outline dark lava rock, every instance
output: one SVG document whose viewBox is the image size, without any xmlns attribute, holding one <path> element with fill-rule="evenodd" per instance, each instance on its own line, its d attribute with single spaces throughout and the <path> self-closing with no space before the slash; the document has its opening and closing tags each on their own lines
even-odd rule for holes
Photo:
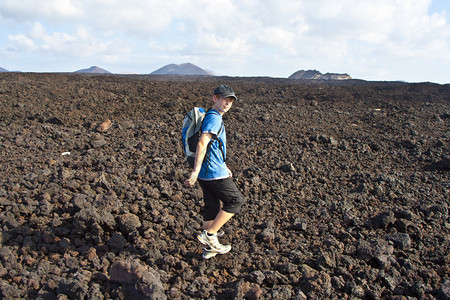
<svg viewBox="0 0 450 300">
<path fill-rule="evenodd" d="M 141 223 L 138 216 L 135 215 L 130 213 L 125 213 L 127 214 L 120 215 L 117 217 L 120 229 L 125 234 L 127 234 L 137 229 L 141 226 Z"/>
<path fill-rule="evenodd" d="M 444 281 L 441 287 L 438 292 L 438 299 L 447 300 L 449 300 L 450 298 L 450 280 L 448 279 Z"/>
<path fill-rule="evenodd" d="M 109 238 L 108 245 L 109 247 L 114 250 L 119 250 L 123 248 L 127 245 L 127 241 L 123 236 L 122 234 L 118 233 L 114 233 L 110 239 Z"/>
<path fill-rule="evenodd" d="M 332 81 L 309 82 L 267 78 L 191 77 L 2 73 L 0 82 L 0 299 L 449 299 L 450 258 L 449 181 L 449 130 L 450 86 L 426 83 L 414 84 L 396 82 Z M 223 83 L 231 85 L 240 99 L 223 118 L 227 128 L 227 164 L 233 172 L 233 179 L 246 198 L 243 210 L 222 227 L 225 233 L 219 240 L 232 245 L 230 253 L 202 260 L 202 246 L 195 237 L 201 230 L 202 193 L 199 187 L 187 188 L 183 184 L 189 173 L 182 150 L 180 132 L 184 114 L 194 106 L 211 107 L 211 90 Z"/>
<path fill-rule="evenodd" d="M 121 283 L 128 285 L 129 289 L 126 291 L 132 296 L 141 299 L 168 299 L 164 293 L 164 289 L 159 274 L 155 270 L 150 267 L 142 265 L 139 261 L 128 259 L 124 260 L 119 260 L 112 264 L 109 272 L 111 281 Z"/>
<path fill-rule="evenodd" d="M 408 250 L 410 247 L 412 243 L 410 236 L 406 233 L 398 233 L 400 234 L 396 234 L 389 236 L 388 235 L 388 240 L 393 242 L 395 247 L 397 247 L 401 249 L 402 250 Z"/>
</svg>

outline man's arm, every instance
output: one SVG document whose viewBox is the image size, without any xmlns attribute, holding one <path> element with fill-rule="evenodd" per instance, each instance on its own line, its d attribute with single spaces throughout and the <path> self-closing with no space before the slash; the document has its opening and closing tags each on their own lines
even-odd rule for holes
<svg viewBox="0 0 450 300">
<path fill-rule="evenodd" d="M 193 186 L 197 180 L 204 158 L 206 154 L 207 147 L 209 143 L 213 136 L 211 133 L 203 133 L 200 137 L 197 146 L 195 159 L 194 168 L 190 175 L 190 177 L 185 181 L 185 185 L 188 186 Z"/>
</svg>

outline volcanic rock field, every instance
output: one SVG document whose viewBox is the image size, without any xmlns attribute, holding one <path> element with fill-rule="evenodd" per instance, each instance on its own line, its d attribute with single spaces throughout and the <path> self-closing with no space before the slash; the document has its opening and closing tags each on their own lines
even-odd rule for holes
<svg viewBox="0 0 450 300">
<path fill-rule="evenodd" d="M 339 82 L 260 78 L 0 73 L 0 299 L 428 299 L 450 299 L 450 219 L 449 215 L 450 167 L 450 86 L 429 83 L 369 82 L 354 80 Z M 239 99 L 224 117 L 227 133 L 228 166 L 238 187 L 246 198 L 243 210 L 226 224 L 221 242 L 232 244 L 232 252 L 206 260 L 202 259 L 202 245 L 195 239 L 201 230 L 202 193 L 200 187 L 186 188 L 183 183 L 190 173 L 182 153 L 181 128 L 184 114 L 195 106 L 211 107 L 211 92 L 221 83 L 233 87 Z"/>
</svg>

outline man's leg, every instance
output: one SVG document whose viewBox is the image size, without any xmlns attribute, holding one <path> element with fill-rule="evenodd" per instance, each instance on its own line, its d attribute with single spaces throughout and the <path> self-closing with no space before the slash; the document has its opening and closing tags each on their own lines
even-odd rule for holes
<svg viewBox="0 0 450 300">
<path fill-rule="evenodd" d="M 220 210 L 218 214 L 214 220 L 212 221 L 205 221 L 203 224 L 203 229 L 208 231 L 208 233 L 213 234 L 217 233 L 224 224 L 234 216 L 234 213 L 230 213 L 223 211 L 225 210 Z"/>
<path fill-rule="evenodd" d="M 223 225 L 233 217 L 236 213 L 240 212 L 241 207 L 243 202 L 243 197 L 230 177 L 225 179 L 211 182 L 211 191 L 213 191 L 216 197 L 221 199 L 223 202 L 223 206 L 216 216 L 213 221 L 204 222 L 204 229 L 209 233 L 213 234 L 218 232 Z"/>
<path fill-rule="evenodd" d="M 203 215 L 203 230 L 208 230 L 210 226 L 219 213 L 221 208 L 220 207 L 220 201 L 213 191 L 209 186 L 212 183 L 199 180 L 200 185 L 203 191 L 204 205 L 202 213 Z"/>
<path fill-rule="evenodd" d="M 237 213 L 239 213 L 244 199 L 234 183 L 230 177 L 222 180 L 206 181 L 199 181 L 204 193 L 204 207 L 203 218 L 204 216 L 203 227 L 204 231 L 199 235 L 197 237 L 200 242 L 211 247 L 215 251 L 219 253 L 225 253 L 229 251 L 231 246 L 229 245 L 223 245 L 218 241 L 217 234 L 220 228 Z M 223 203 L 223 209 L 220 208 L 220 199 Z"/>
<path fill-rule="evenodd" d="M 214 220 L 209 220 L 211 221 L 203 221 L 203 230 L 208 230 L 211 225 L 212 224 Z"/>
</svg>

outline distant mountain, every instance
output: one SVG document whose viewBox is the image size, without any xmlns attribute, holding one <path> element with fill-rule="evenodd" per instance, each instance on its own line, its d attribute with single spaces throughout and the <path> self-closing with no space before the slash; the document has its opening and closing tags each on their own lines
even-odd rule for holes
<svg viewBox="0 0 450 300">
<path fill-rule="evenodd" d="M 329 73 L 323 74 L 320 72 L 316 70 L 311 70 L 303 71 L 305 70 L 301 70 L 294 73 L 290 76 L 289 75 L 289 79 L 314 80 L 344 80 L 353 79 L 347 74 Z"/>
<path fill-rule="evenodd" d="M 0 68 L 0 72 L 9 72 L 9 71 L 1 67 Z"/>
<path fill-rule="evenodd" d="M 208 71 L 207 71 L 193 64 L 189 63 L 185 63 L 183 64 L 170 64 L 163 67 L 151 73 L 151 75 L 192 75 L 211 76 L 215 76 L 214 72 Z"/>
<path fill-rule="evenodd" d="M 82 69 L 74 72 L 77 73 L 87 73 L 104 74 L 110 74 L 112 73 L 108 71 L 96 66 L 93 66 L 87 69 Z"/>
</svg>

